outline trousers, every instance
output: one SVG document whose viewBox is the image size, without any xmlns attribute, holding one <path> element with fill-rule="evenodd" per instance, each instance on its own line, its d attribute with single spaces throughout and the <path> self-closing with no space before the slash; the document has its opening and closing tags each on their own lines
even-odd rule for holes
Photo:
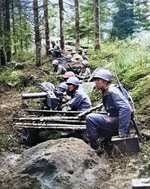
<svg viewBox="0 0 150 189">
<path fill-rule="evenodd" d="M 114 135 L 118 135 L 119 121 L 119 117 L 111 117 L 107 115 L 92 113 L 86 116 L 86 132 L 88 137 L 93 140 L 93 139 L 97 140 L 100 137 L 108 137 L 108 138 Z"/>
</svg>

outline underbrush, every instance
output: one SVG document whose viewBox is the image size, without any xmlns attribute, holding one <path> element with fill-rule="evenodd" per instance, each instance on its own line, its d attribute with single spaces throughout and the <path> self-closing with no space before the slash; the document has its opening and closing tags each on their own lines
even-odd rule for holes
<svg viewBox="0 0 150 189">
<path fill-rule="evenodd" d="M 35 59 L 35 53 L 32 51 L 26 51 L 22 52 L 17 52 L 17 54 L 16 55 L 12 55 L 12 61 L 21 62 L 25 62 L 30 60 L 30 61 L 34 59 Z"/>
</svg>

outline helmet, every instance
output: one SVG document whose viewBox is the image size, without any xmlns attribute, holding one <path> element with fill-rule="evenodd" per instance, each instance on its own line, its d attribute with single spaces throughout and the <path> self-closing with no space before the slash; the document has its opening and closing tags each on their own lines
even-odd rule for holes
<svg viewBox="0 0 150 189">
<path fill-rule="evenodd" d="M 57 87 L 60 88 L 67 90 L 68 86 L 67 86 L 66 82 L 61 82 L 63 83 L 59 83 L 61 84 Z"/>
<path fill-rule="evenodd" d="M 72 57 L 71 53 L 70 55 L 69 53 L 66 57 L 67 59 L 71 59 Z"/>
<path fill-rule="evenodd" d="M 79 48 L 78 51 L 83 51 L 83 48 Z"/>
<path fill-rule="evenodd" d="M 87 60 L 83 60 L 82 63 L 84 66 L 88 66 L 88 64 L 89 64 Z"/>
<path fill-rule="evenodd" d="M 58 65 L 59 64 L 58 60 L 53 60 L 52 63 L 54 65 Z"/>
<path fill-rule="evenodd" d="M 69 71 L 65 73 L 63 77 L 64 78 L 75 77 L 75 74 L 71 71 Z"/>
<path fill-rule="evenodd" d="M 79 79 L 76 77 L 69 77 L 66 83 L 67 85 L 70 84 L 77 86 L 79 85 Z"/>
<path fill-rule="evenodd" d="M 72 51 L 71 54 L 76 54 L 76 51 Z"/>
<path fill-rule="evenodd" d="M 74 55 L 71 59 L 72 61 L 76 61 L 77 59 L 81 61 L 83 60 L 82 56 L 78 54 L 74 54 Z"/>
<path fill-rule="evenodd" d="M 99 70 L 94 74 L 93 79 L 96 78 L 100 78 L 107 81 L 111 81 L 112 79 L 112 75 L 110 71 L 105 69 L 100 69 L 102 70 Z"/>
</svg>

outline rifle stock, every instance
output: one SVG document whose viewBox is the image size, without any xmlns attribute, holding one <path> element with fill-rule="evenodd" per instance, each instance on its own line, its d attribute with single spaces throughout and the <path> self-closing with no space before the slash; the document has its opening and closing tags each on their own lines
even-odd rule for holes
<svg viewBox="0 0 150 189">
<path fill-rule="evenodd" d="M 88 114 L 97 109 L 102 107 L 104 105 L 102 103 L 94 107 L 88 109 L 83 112 L 82 112 L 77 116 L 80 118 L 87 115 Z"/>
</svg>

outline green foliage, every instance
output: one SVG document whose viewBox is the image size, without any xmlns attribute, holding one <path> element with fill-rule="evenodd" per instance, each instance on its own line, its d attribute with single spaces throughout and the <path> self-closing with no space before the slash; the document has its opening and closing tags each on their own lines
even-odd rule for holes
<svg viewBox="0 0 150 189">
<path fill-rule="evenodd" d="M 0 81 L 1 81 L 12 86 L 15 86 L 20 83 L 19 71 L 18 73 L 18 71 L 14 71 L 13 67 L 12 69 L 6 70 L 7 71 L 2 71 L 2 73 L 0 75 Z"/>
<path fill-rule="evenodd" d="M 3 149 L 8 150 L 10 146 L 10 144 L 7 138 L 6 137 L 2 137 L 1 139 L 0 137 L 0 149 Z"/>
<path fill-rule="evenodd" d="M 29 51 L 21 52 L 21 51 L 16 54 L 12 56 L 12 60 L 16 61 L 17 62 L 24 62 L 28 60 L 31 60 L 35 58 L 35 53 L 33 51 Z"/>
<path fill-rule="evenodd" d="M 89 96 L 92 104 L 92 106 L 96 106 L 96 105 L 100 104 L 102 99 L 101 98 L 102 96 L 101 91 L 100 91 L 96 89 L 94 89 Z"/>
<path fill-rule="evenodd" d="M 44 131 L 40 131 L 39 134 L 39 135 L 41 142 L 48 140 L 55 139 L 59 139 L 61 136 L 61 132 L 56 130 L 42 130 Z"/>
</svg>

